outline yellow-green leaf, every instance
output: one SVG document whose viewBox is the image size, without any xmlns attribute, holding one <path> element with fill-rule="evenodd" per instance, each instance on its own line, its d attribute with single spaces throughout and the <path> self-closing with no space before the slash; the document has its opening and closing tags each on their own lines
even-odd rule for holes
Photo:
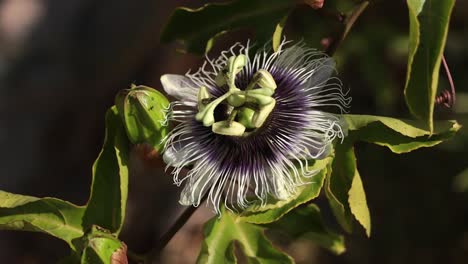
<svg viewBox="0 0 468 264">
<path fill-rule="evenodd" d="M 320 171 L 317 174 L 306 180 L 311 182 L 308 184 L 297 188 L 297 194 L 286 200 L 279 200 L 271 198 L 269 202 L 265 205 L 262 205 L 260 201 L 245 210 L 240 217 L 243 221 L 260 224 L 270 223 L 277 220 L 290 211 L 298 206 L 316 198 L 319 194 L 323 184 L 327 170 L 326 167 L 331 161 L 332 157 L 328 157 L 322 160 L 316 160 L 314 164 L 308 169 Z"/>
<path fill-rule="evenodd" d="M 451 13 L 456 0 L 407 0 L 409 15 L 410 26 L 409 39 L 409 50 L 407 74 L 405 89 L 405 98 L 410 111 L 417 117 L 421 119 L 425 122 L 425 126 L 431 133 L 433 130 L 433 116 L 435 99 L 437 91 L 440 64 L 446 41 Z"/>
<path fill-rule="evenodd" d="M 349 197 L 348 199 L 350 207 L 352 213 L 356 219 L 364 228 L 368 237 L 370 237 L 371 231 L 371 221 L 369 209 L 367 205 L 366 195 L 364 189 L 361 178 L 356 168 L 355 172 L 349 193 Z"/>
<path fill-rule="evenodd" d="M 424 129 L 424 124 L 422 121 L 398 119 L 387 117 L 364 115 L 343 115 L 348 125 L 350 140 L 364 141 L 375 144 L 388 147 L 392 151 L 396 153 L 404 153 L 412 151 L 422 147 L 430 147 L 438 144 L 452 137 L 462 126 L 453 120 L 435 122 L 434 130 L 432 136 L 430 131 Z"/>
<path fill-rule="evenodd" d="M 283 35 L 283 31 L 287 20 L 289 15 L 289 13 L 282 18 L 276 26 L 275 30 L 273 34 L 272 43 L 273 47 L 273 51 L 278 51 L 280 45 L 282 40 Z"/>
<path fill-rule="evenodd" d="M 103 147 L 93 167 L 93 178 L 90 196 L 83 220 L 84 227 L 89 228 L 93 225 L 97 225 L 110 231 L 116 234 L 120 232 L 124 221 L 128 191 L 128 167 L 127 167 L 129 151 L 129 144 L 123 124 L 115 106 L 106 113 L 106 133 Z"/>
<path fill-rule="evenodd" d="M 167 42 L 178 41 L 186 51 L 201 54 L 208 52 L 216 38 L 225 32 L 241 28 L 254 28 L 256 35 L 255 43 L 260 47 L 270 39 L 275 29 L 276 23 L 295 6 L 296 2 L 291 0 L 236 0 L 236 1 L 220 3 L 211 3 L 197 9 L 192 9 L 184 7 L 177 8 L 172 15 L 169 20 L 161 35 L 161 42 Z"/>
<path fill-rule="evenodd" d="M 299 207 L 290 212 L 276 222 L 266 225 L 269 229 L 279 231 L 284 233 L 289 237 L 296 240 L 301 239 L 309 240 L 327 249 L 336 254 L 341 254 L 346 250 L 343 236 L 329 230 L 325 225 L 321 216 L 319 207 L 314 204 L 308 204 L 307 206 Z"/>
<path fill-rule="evenodd" d="M 222 207 L 220 217 L 216 216 L 207 222 L 204 227 L 204 234 L 205 238 L 203 242 L 201 251 L 198 257 L 197 263 L 204 264 L 233 263 L 237 263 L 234 251 L 235 241 L 239 244 L 241 250 L 245 256 L 248 263 L 271 263 L 284 264 L 293 263 L 291 257 L 273 247 L 272 243 L 264 236 L 264 228 L 257 225 L 244 222 L 236 215 L 226 210 Z"/>
<path fill-rule="evenodd" d="M 370 236 L 371 225 L 370 220 L 370 216 L 365 193 L 361 179 L 357 170 L 356 159 L 351 141 L 348 139 L 342 144 L 337 144 L 335 152 L 335 157 L 333 161 L 331 173 L 329 173 L 326 182 L 325 193 L 328 199 L 331 208 L 339 224 L 348 232 L 352 232 L 353 222 L 353 215 L 364 228 L 368 236 Z"/>
<path fill-rule="evenodd" d="M 42 232 L 53 236 L 63 240 L 73 249 L 77 248 L 74 242 L 75 239 L 81 237 L 84 233 L 82 226 L 82 219 L 84 212 L 84 208 L 56 198 L 40 198 L 21 195 L 0 191 L 0 229 L 7 230 L 16 230 Z"/>
</svg>

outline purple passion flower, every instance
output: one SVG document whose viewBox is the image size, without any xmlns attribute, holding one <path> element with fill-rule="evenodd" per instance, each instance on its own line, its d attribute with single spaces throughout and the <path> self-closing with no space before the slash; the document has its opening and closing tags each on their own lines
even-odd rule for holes
<svg viewBox="0 0 468 264">
<path fill-rule="evenodd" d="M 277 52 L 262 50 L 250 57 L 249 45 L 244 46 L 238 43 L 214 60 L 208 58 L 197 72 L 183 75 L 166 74 L 160 78 L 165 91 L 178 100 L 171 103 L 167 120 L 179 122 L 166 138 L 163 157 L 168 167 L 172 167 L 174 182 L 179 186 L 185 182 L 180 198 L 180 204 L 198 206 L 205 194 L 217 213 L 221 202 L 229 209 L 244 209 L 257 199 L 265 203 L 269 195 L 279 199 L 287 199 L 295 194 L 298 186 L 309 183 L 318 171 L 309 169 L 310 160 L 325 158 L 332 149 L 332 141 L 337 138 L 343 139 L 346 132 L 345 124 L 339 115 L 328 113 L 323 110 L 335 108 L 340 113 L 346 112 L 351 99 L 343 91 L 339 80 L 331 76 L 335 69 L 334 60 L 317 51 L 307 48 L 302 44 L 288 46 L 288 42 L 283 42 Z"/>
</svg>

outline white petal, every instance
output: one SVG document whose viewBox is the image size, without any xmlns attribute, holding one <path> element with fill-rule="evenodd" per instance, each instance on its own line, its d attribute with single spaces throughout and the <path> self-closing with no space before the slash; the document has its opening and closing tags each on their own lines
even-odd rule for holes
<svg viewBox="0 0 468 264">
<path fill-rule="evenodd" d="M 292 193 L 286 189 L 286 187 L 288 184 L 285 179 L 283 175 L 276 175 L 273 180 L 274 182 L 275 180 L 275 187 L 274 194 L 275 194 L 277 199 L 282 200 L 286 200 L 292 196 Z"/>
<path fill-rule="evenodd" d="M 173 166 L 177 166 L 177 165 L 180 161 L 178 163 L 178 151 L 172 148 L 169 148 L 165 150 L 163 154 L 163 161 L 167 164 Z"/>
<path fill-rule="evenodd" d="M 201 203 L 202 198 L 207 192 L 213 188 L 213 183 L 217 177 L 212 167 L 208 169 L 204 169 L 198 173 L 193 173 L 184 187 L 180 195 L 179 203 L 186 206 L 190 205 L 197 206 Z"/>
<path fill-rule="evenodd" d="M 189 160 L 193 154 L 189 153 L 190 149 L 181 145 L 182 144 L 172 144 L 171 146 L 164 150 L 163 157 L 164 162 L 168 165 L 174 167 L 186 166 L 191 164 L 191 162 L 188 162 L 188 158 Z"/>
<path fill-rule="evenodd" d="M 196 84 L 187 77 L 182 75 L 170 74 L 164 74 L 160 79 L 164 89 L 166 93 L 178 99 L 183 101 L 187 101 L 191 103 L 196 103 L 197 99 L 198 91 L 200 87 L 197 87 Z"/>
</svg>

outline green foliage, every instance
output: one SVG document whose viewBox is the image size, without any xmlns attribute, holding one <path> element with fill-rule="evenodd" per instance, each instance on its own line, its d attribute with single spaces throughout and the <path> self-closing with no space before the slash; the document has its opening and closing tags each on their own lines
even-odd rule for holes
<svg viewBox="0 0 468 264">
<path fill-rule="evenodd" d="M 118 250 L 122 250 L 126 251 L 126 246 L 113 235 L 108 232 L 107 230 L 103 230 L 97 226 L 93 226 L 91 230 L 84 239 L 85 239 L 85 248 L 81 257 L 81 264 L 101 264 L 112 263 L 111 260 L 114 254 L 118 254 Z"/>
<path fill-rule="evenodd" d="M 309 202 L 318 196 L 327 173 L 327 167 L 332 161 L 332 157 L 321 160 L 317 160 L 311 169 L 320 171 L 311 178 L 311 183 L 298 189 L 298 194 L 286 200 L 272 200 L 262 207 L 259 203 L 254 204 L 239 215 L 237 215 L 222 208 L 222 213 L 220 217 L 215 217 L 206 224 L 204 230 L 205 239 L 197 263 L 237 263 L 234 251 L 235 242 L 238 242 L 249 263 L 289 263 L 293 262 L 288 256 L 274 248 L 264 235 L 265 228 L 285 233 L 293 239 L 305 239 L 310 240 L 328 249 L 337 254 L 341 254 L 345 249 L 343 237 L 327 229 L 323 224 L 319 208 Z"/>
<path fill-rule="evenodd" d="M 282 19 L 295 5 L 295 1 L 287 0 L 236 0 L 236 1 L 225 3 L 211 3 L 197 9 L 191 9 L 183 7 L 177 8 L 169 20 L 161 35 L 161 41 L 166 42 L 177 41 L 183 45 L 185 51 L 199 54 L 208 53 L 217 37 L 229 31 L 241 28 L 253 27 L 256 34 L 256 42 L 260 47 L 269 40 L 270 40 L 276 26 Z"/>
<path fill-rule="evenodd" d="M 290 212 L 276 222 L 266 225 L 269 229 L 282 232 L 291 238 L 296 239 L 310 240 L 327 249 L 336 254 L 340 254 L 346 251 L 345 250 L 344 237 L 330 230 L 326 227 L 320 214 L 320 209 L 314 204 L 307 204 L 296 209 Z"/>
<path fill-rule="evenodd" d="M 82 227 L 82 217 L 84 213 L 84 208 L 72 204 L 55 198 L 39 198 L 21 195 L 0 191 L 0 229 L 7 230 L 16 230 L 42 232 L 53 236 L 63 240 L 73 249 L 78 248 L 74 240 L 84 235 Z"/>
<path fill-rule="evenodd" d="M 106 112 L 106 136 L 103 148 L 93 167 L 93 182 L 90 199 L 85 206 L 77 206 L 65 201 L 54 198 L 39 198 L 8 193 L 0 190 L 0 229 L 18 230 L 43 232 L 61 239 L 68 243 L 74 252 L 64 263 L 78 263 L 78 256 L 84 252 L 82 263 L 109 263 L 112 259 L 108 258 L 116 249 L 121 249 L 121 243 L 116 237 L 120 231 L 124 220 L 126 206 L 128 185 L 128 170 L 127 166 L 129 150 L 129 143 L 126 136 L 124 127 L 115 107 Z M 100 233 L 96 235 L 98 229 Z"/>
<path fill-rule="evenodd" d="M 273 34 L 272 41 L 273 49 L 275 52 L 278 51 L 280 45 L 283 37 L 283 32 L 286 22 L 288 18 L 289 14 L 286 14 L 280 21 L 276 26 L 275 30 Z"/>
<path fill-rule="evenodd" d="M 354 140 L 365 141 L 371 143 L 387 147 L 392 151 L 399 154 L 412 151 L 422 147 L 430 147 L 438 144 L 452 137 L 461 127 L 456 121 L 441 121 L 435 123 L 435 129 L 431 136 L 431 131 L 424 130 L 424 124 L 422 121 L 408 120 L 404 120 L 386 117 L 363 115 L 344 115 L 349 127 L 349 139 Z"/>
<path fill-rule="evenodd" d="M 434 104 L 437 91 L 440 64 L 444 49 L 448 30 L 451 12 L 454 6 L 455 0 L 448 0 L 444 1 L 434 0 L 407 0 L 410 24 L 409 45 L 409 51 L 407 77 L 405 89 L 405 96 L 408 107 L 414 115 L 424 120 L 429 131 L 433 132 L 433 118 Z"/>
<path fill-rule="evenodd" d="M 216 216 L 207 222 L 204 227 L 204 233 L 205 237 L 200 254 L 196 263 L 204 264 L 231 263 L 237 263 L 236 257 L 234 253 L 235 241 L 239 243 L 240 248 L 245 256 L 248 263 L 293 263 L 293 260 L 287 255 L 275 249 L 271 243 L 264 235 L 264 228 L 257 225 L 244 222 L 236 215 L 228 211 L 223 207 L 221 211 L 221 217 L 219 218 Z"/>
<path fill-rule="evenodd" d="M 110 231 L 118 235 L 122 227 L 125 215 L 128 187 L 128 170 L 127 166 L 129 151 L 129 143 L 127 139 L 124 127 L 115 106 L 106 113 L 106 133 L 103 147 L 93 167 L 93 178 L 90 197 L 86 207 L 83 223 L 85 229 L 91 228 L 92 225 L 97 225 Z"/>
<path fill-rule="evenodd" d="M 359 172 L 355 167 L 352 183 L 348 193 L 349 197 L 348 200 L 351 212 L 359 223 L 364 227 L 367 236 L 370 237 L 371 233 L 371 219 L 369 209 L 367 205 L 366 195 L 364 189 L 362 181 Z M 356 161 L 354 158 L 354 166 L 356 167 Z M 352 163 L 352 160 L 347 161 Z"/>
<path fill-rule="evenodd" d="M 312 177 L 304 180 L 310 184 L 298 187 L 296 195 L 284 200 L 278 200 L 271 197 L 265 205 L 258 201 L 238 215 L 222 207 L 220 216 L 216 216 L 206 223 L 204 229 L 205 237 L 197 263 L 236 263 L 236 246 L 248 263 L 294 263 L 292 258 L 274 247 L 272 243 L 265 235 L 266 230 L 283 232 L 291 238 L 311 240 L 337 254 L 345 252 L 344 237 L 330 230 L 324 224 L 318 207 L 310 202 L 318 197 L 322 188 L 333 213 L 344 230 L 351 233 L 355 218 L 362 226 L 369 237 L 371 233 L 371 219 L 363 182 L 358 171 L 354 147 L 355 142 L 362 141 L 387 147 L 396 154 L 406 153 L 423 147 L 432 147 L 451 137 L 462 127 L 455 121 L 433 122 L 434 104 L 437 90 L 439 70 L 448 29 L 449 19 L 455 0 L 440 1 L 432 0 L 407 0 L 410 20 L 409 51 L 405 96 L 410 111 L 422 120 L 418 121 L 366 115 L 344 115 L 349 131 L 347 138 L 341 143 L 337 142 L 331 156 L 321 160 L 311 161 L 309 169 L 318 172 Z M 117 238 L 124 223 L 128 190 L 128 163 L 131 144 L 148 143 L 158 151 L 162 149 L 162 141 L 169 131 L 164 119 L 170 103 L 160 92 L 145 86 L 133 86 L 132 89 L 122 91 L 116 98 L 116 105 L 106 113 L 106 133 L 103 148 L 94 164 L 90 198 L 85 206 L 79 206 L 54 198 L 39 198 L 8 193 L 0 190 L 0 229 L 19 230 L 42 232 L 64 240 L 74 250 L 68 261 L 86 263 L 111 263 L 117 253 L 125 259 L 126 245 Z M 238 29 L 251 28 L 256 32 L 256 43 L 261 47 L 271 39 L 273 50 L 277 50 L 281 42 L 286 21 L 298 2 L 290 0 L 237 0 L 230 2 L 210 3 L 198 9 L 180 8 L 175 10 L 161 36 L 163 42 L 179 41 L 186 51 L 201 54 L 208 52 L 221 34 Z M 328 13 L 333 22 L 327 21 L 329 26 L 310 30 L 308 26 L 304 27 L 316 42 L 330 35 L 323 28 L 340 28 L 341 35 L 328 39 L 337 41 L 329 47 L 333 52 L 350 31 L 353 24 L 368 4 L 366 0 L 352 8 L 343 21 L 336 21 L 336 14 Z M 303 21 L 307 24 L 311 21 L 324 23 L 324 18 L 315 13 Z M 457 182 L 462 190 L 466 190 L 466 175 Z M 337 1 L 330 1 L 335 9 Z"/>
<path fill-rule="evenodd" d="M 366 200 L 365 192 L 359 174 L 357 170 L 356 159 L 352 145 L 352 142 L 346 140 L 344 143 L 336 146 L 336 150 L 335 157 L 331 166 L 331 171 L 328 175 L 325 185 L 325 193 L 329 201 L 330 206 L 340 225 L 348 232 L 352 232 L 352 214 L 359 221 L 366 231 L 367 236 L 370 236 L 371 229 L 370 220 L 370 215 Z"/>
<path fill-rule="evenodd" d="M 325 185 L 325 192 L 331 207 L 339 223 L 346 231 L 351 232 L 353 215 L 364 228 L 368 236 L 370 236 L 371 225 L 370 216 L 362 181 L 356 166 L 356 158 L 352 147 L 355 141 L 364 141 L 375 144 L 385 146 L 396 153 L 405 153 L 423 147 L 433 146 L 452 136 L 461 126 L 454 121 L 437 122 L 435 133 L 431 135 L 429 131 L 423 129 L 424 126 L 421 121 L 403 120 L 385 117 L 362 115 L 343 115 L 348 125 L 349 135 L 343 144 L 336 144 L 335 154 L 330 175 L 327 179 Z"/>
<path fill-rule="evenodd" d="M 298 187 L 297 194 L 289 199 L 285 200 L 277 200 L 273 198 L 270 199 L 267 204 L 262 206 L 261 202 L 257 202 L 242 213 L 241 220 L 251 223 L 262 224 L 274 222 L 293 209 L 316 198 L 319 194 L 323 184 L 327 170 L 326 168 L 327 164 L 331 162 L 331 156 L 322 160 L 317 160 L 313 166 L 309 169 L 318 171 L 317 175 L 305 180 L 310 182 L 310 184 Z"/>
</svg>

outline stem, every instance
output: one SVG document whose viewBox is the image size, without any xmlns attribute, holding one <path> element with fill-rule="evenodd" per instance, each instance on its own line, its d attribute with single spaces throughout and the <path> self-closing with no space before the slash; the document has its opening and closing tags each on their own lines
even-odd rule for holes
<svg viewBox="0 0 468 264">
<path fill-rule="evenodd" d="M 337 38 L 333 39 L 326 51 L 326 52 L 330 57 L 334 54 L 341 43 L 346 37 L 349 32 L 356 21 L 366 8 L 369 5 L 369 1 L 365 1 L 361 3 L 344 19 L 344 27 L 341 33 Z"/>
<path fill-rule="evenodd" d="M 228 126 L 231 126 L 232 123 L 235 119 L 238 113 L 238 110 L 234 109 L 229 116 L 227 122 L 228 122 Z"/>
<path fill-rule="evenodd" d="M 171 240 L 178 231 L 183 227 L 193 214 L 199 207 L 189 206 L 183 212 L 177 219 L 169 229 L 167 232 L 162 235 L 160 239 L 157 243 L 155 247 L 145 254 L 145 263 L 149 264 L 153 262 L 151 262 Z M 205 201 L 208 196 L 208 193 L 202 197 L 200 201 L 200 205 Z"/>
</svg>

